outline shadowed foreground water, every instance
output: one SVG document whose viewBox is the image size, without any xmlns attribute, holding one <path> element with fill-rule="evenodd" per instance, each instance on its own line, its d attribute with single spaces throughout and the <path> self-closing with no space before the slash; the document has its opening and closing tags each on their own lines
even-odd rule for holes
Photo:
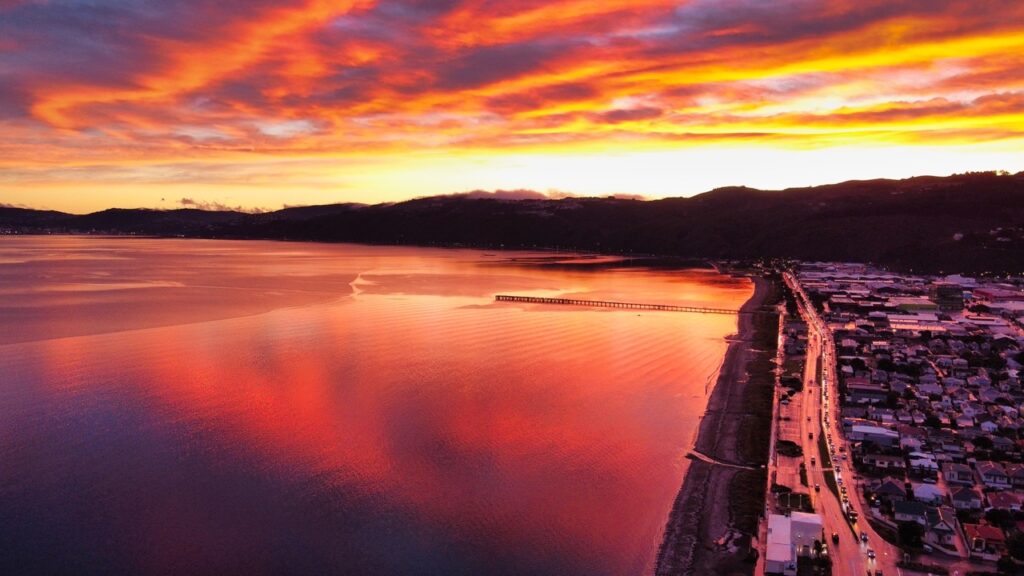
<svg viewBox="0 0 1024 576">
<path fill-rule="evenodd" d="M 750 284 L 709 271 L 586 267 L 548 266 L 552 255 L 287 243 L 51 237 L 0 238 L 0 573 L 401 574 L 639 574 L 650 568 L 686 464 L 683 457 L 705 403 L 705 386 L 726 351 L 723 337 L 735 331 L 734 316 L 495 304 L 493 294 L 505 293 L 737 307 L 750 295 Z"/>
</svg>

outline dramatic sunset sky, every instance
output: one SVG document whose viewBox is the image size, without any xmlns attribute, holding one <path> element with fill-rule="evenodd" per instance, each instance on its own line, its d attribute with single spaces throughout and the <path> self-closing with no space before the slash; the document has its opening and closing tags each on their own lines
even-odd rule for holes
<svg viewBox="0 0 1024 576">
<path fill-rule="evenodd" d="M 378 202 L 475 189 L 527 189 L 584 194 L 690 195 L 716 186 L 739 184 L 772 188 L 866 178 L 1024 168 L 1024 2 L 1017 0 L 942 1 L 938 0 L 675 0 L 0 0 L 0 203 L 83 212 L 114 206 L 170 208 L 191 204 L 271 208 L 343 201 Z"/>
</svg>

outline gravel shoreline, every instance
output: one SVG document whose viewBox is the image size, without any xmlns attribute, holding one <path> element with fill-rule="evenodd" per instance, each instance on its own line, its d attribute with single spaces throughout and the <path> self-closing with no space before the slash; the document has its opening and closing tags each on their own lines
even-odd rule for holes
<svg viewBox="0 0 1024 576">
<path fill-rule="evenodd" d="M 720 576 L 753 573 L 754 564 L 744 562 L 745 549 L 729 547 L 733 532 L 732 506 L 736 491 L 752 484 L 759 484 L 760 495 L 764 492 L 764 471 L 758 468 L 767 461 L 767 452 L 761 457 L 743 445 L 743 428 L 752 424 L 751 419 L 756 417 L 749 402 L 751 382 L 747 371 L 749 363 L 766 351 L 753 349 L 756 327 L 754 314 L 740 314 L 738 320 L 738 333 L 729 345 L 717 380 L 699 427 L 695 450 L 722 464 L 715 464 L 692 458 L 686 476 L 669 515 L 655 570 L 657 576 L 716 573 Z M 771 282 L 765 278 L 753 277 L 755 292 L 742 308 L 746 312 L 760 309 L 774 290 Z M 767 437 L 770 424 L 766 424 L 763 433 Z M 748 470 L 740 467 L 752 467 L 756 470 Z"/>
</svg>

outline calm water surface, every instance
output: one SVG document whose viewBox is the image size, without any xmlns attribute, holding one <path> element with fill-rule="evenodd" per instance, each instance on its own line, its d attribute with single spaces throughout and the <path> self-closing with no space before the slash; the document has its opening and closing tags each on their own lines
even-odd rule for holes
<svg viewBox="0 0 1024 576">
<path fill-rule="evenodd" d="M 736 318 L 727 316 L 495 304 L 492 296 L 505 293 L 738 307 L 751 295 L 751 285 L 707 270 L 596 269 L 567 257 L 558 264 L 547 254 L 254 242 L 46 237 L 0 238 L 0 574 L 441 574 L 634 575 L 650 571 L 667 515 L 686 469 L 685 453 L 705 404 L 706 383 L 717 369 Z"/>
</svg>

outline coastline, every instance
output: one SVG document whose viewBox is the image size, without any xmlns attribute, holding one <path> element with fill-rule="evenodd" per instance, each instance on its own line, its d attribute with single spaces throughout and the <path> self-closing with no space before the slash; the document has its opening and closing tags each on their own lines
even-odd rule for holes
<svg viewBox="0 0 1024 576">
<path fill-rule="evenodd" d="M 770 422 L 764 422 L 763 434 L 757 434 L 760 424 L 757 420 L 764 417 L 764 383 L 751 378 L 751 365 L 770 351 L 758 349 L 758 318 L 774 318 L 767 315 L 742 314 L 738 316 L 736 337 L 730 339 L 718 377 L 699 426 L 693 449 L 687 456 L 692 461 L 670 512 L 657 558 L 655 574 L 659 576 L 702 573 L 751 574 L 755 565 L 745 561 L 747 547 L 737 544 L 743 531 L 750 535 L 754 530 L 742 530 L 737 526 L 753 523 L 756 530 L 756 518 L 733 518 L 743 514 L 737 501 L 742 493 L 747 511 L 752 507 L 749 498 L 762 498 L 766 483 L 765 470 L 760 467 L 767 462 L 767 433 Z M 750 312 L 761 309 L 777 291 L 771 280 L 753 275 L 754 292 L 740 310 Z M 768 393 L 768 417 L 770 421 L 772 383 Z M 755 494 L 748 494 L 756 484 Z"/>
</svg>

